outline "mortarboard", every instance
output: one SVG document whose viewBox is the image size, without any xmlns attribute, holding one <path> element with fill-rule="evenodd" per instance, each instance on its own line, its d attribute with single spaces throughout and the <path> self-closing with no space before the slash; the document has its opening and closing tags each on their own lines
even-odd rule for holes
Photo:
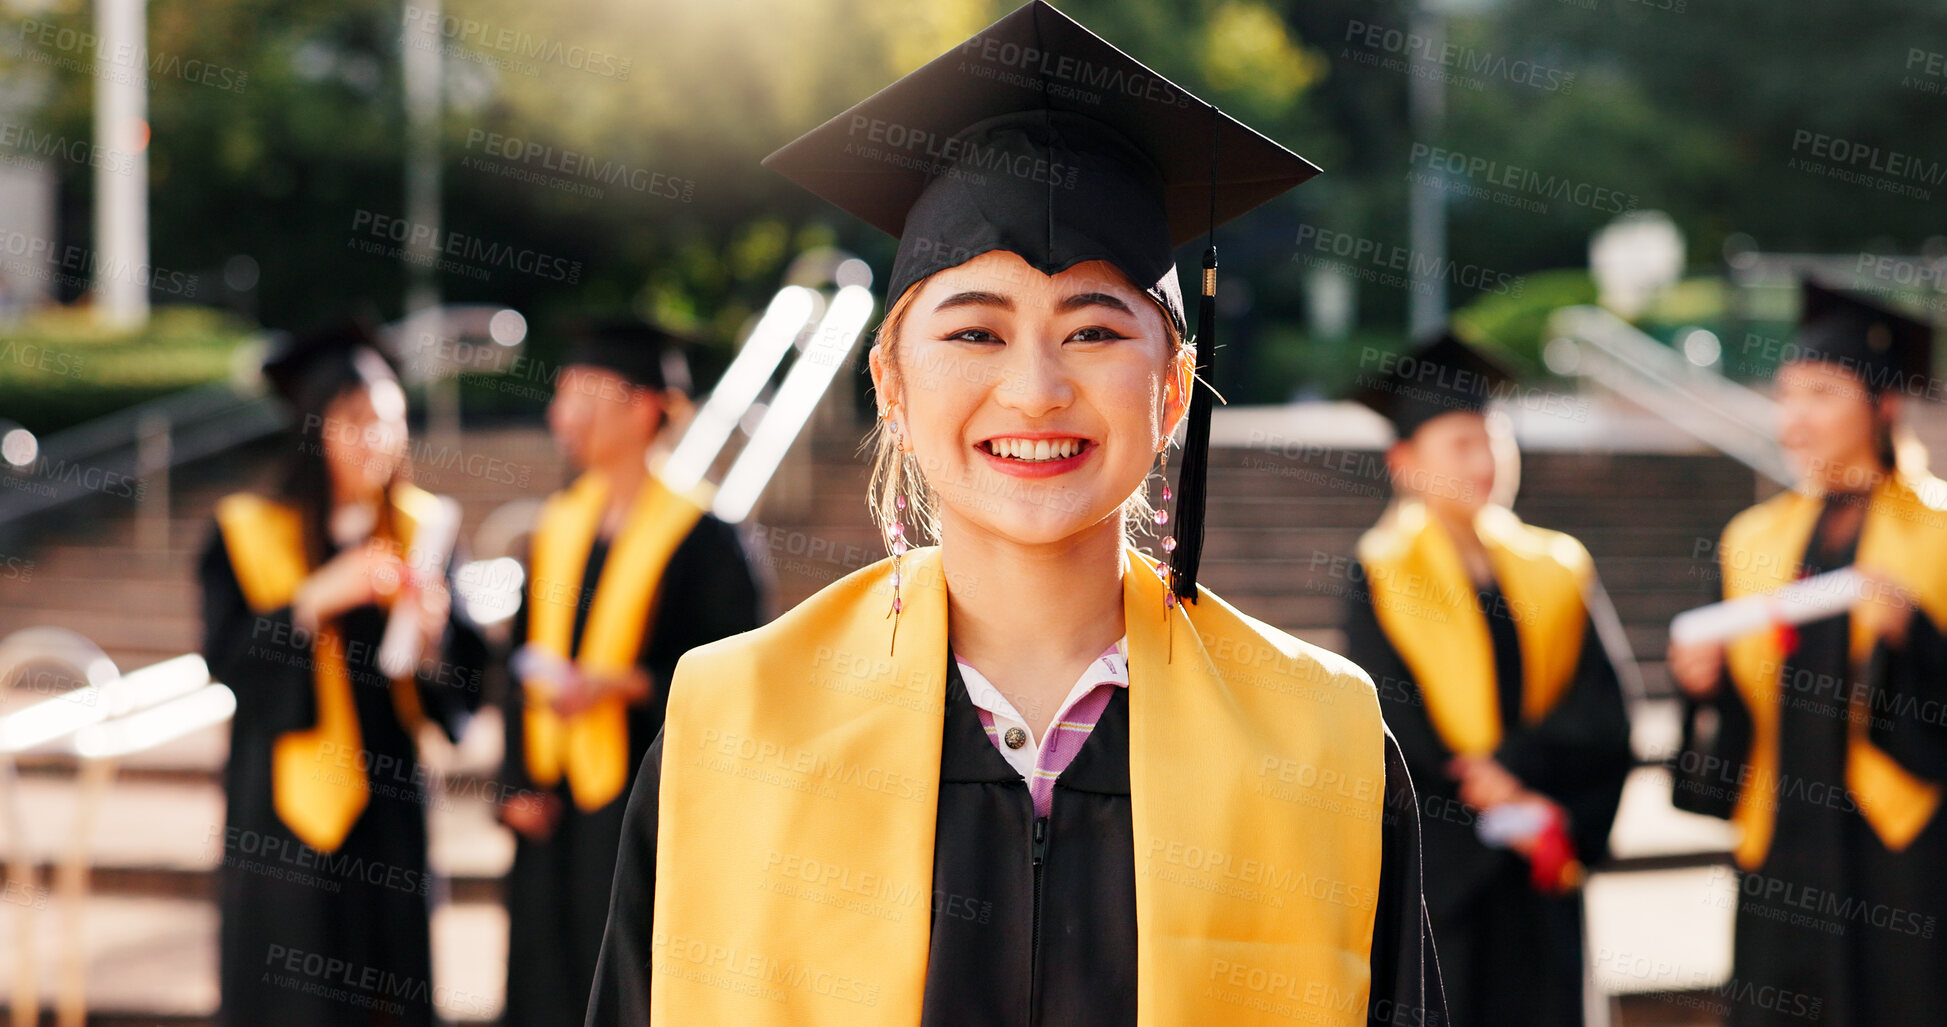
<svg viewBox="0 0 1947 1027">
<path fill-rule="evenodd" d="M 1091 259 L 1109 261 L 1160 304 L 1181 332 L 1187 328 L 1172 250 L 1315 176 L 1319 169 L 1147 68 L 1042 0 L 1032 0 L 970 39 L 770 155 L 764 164 L 899 240 L 887 302 L 928 276 L 994 250 L 1009 251 L 1050 276 Z M 1192 602 L 1200 556 L 1211 399 L 1207 384 L 1193 393 L 1179 482 L 1172 590 Z M 1215 239 L 1207 252 L 1196 340 L 1198 378 L 1208 383 L 1214 340 Z"/>
<path fill-rule="evenodd" d="M 261 370 L 276 392 L 296 411 L 302 414 L 321 414 L 336 396 L 354 384 L 398 379 L 398 362 L 372 321 L 362 317 L 352 317 L 301 333 L 276 333 L 271 342 Z"/>
<path fill-rule="evenodd" d="M 633 318 L 612 318 L 581 321 L 570 326 L 568 351 L 564 364 L 595 366 L 614 372 L 635 386 L 654 389 L 674 388 L 687 394 L 691 391 L 691 380 L 685 352 L 689 340 L 664 328 Z"/>
<path fill-rule="evenodd" d="M 1383 359 L 1377 373 L 1361 375 L 1356 388 L 1347 398 L 1367 406 L 1391 422 L 1400 441 L 1410 438 L 1425 423 L 1450 412 L 1480 412 L 1514 376 L 1509 370 L 1448 330 L 1428 339 L 1409 352 Z"/>
<path fill-rule="evenodd" d="M 1914 394 L 1924 396 L 1932 362 L 1933 327 L 1927 322 L 1899 313 L 1858 295 L 1834 289 L 1808 278 L 1801 283 L 1801 309 L 1792 359 L 1834 363 L 1856 374 L 1874 394 L 1891 389 L 1897 392 L 1920 390 Z"/>
</svg>

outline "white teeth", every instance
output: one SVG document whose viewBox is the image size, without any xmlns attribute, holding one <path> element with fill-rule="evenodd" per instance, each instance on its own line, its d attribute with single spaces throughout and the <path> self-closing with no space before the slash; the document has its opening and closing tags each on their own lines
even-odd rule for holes
<svg viewBox="0 0 1947 1027">
<path fill-rule="evenodd" d="M 1002 438 L 989 441 L 989 448 L 996 456 L 1027 462 L 1042 462 L 1065 459 L 1075 456 L 1082 450 L 1084 443 L 1081 439 L 1033 440 Z"/>
</svg>

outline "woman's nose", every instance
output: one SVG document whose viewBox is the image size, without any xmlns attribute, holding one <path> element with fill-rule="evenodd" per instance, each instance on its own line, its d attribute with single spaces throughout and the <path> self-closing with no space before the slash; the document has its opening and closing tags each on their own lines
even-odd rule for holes
<svg viewBox="0 0 1947 1027">
<path fill-rule="evenodd" d="M 1002 405 L 1018 411 L 1027 417 L 1040 417 L 1066 406 L 1074 400 L 1074 389 L 1069 370 L 1062 359 L 1037 347 L 1021 347 L 1021 354 L 1012 360 L 995 388 L 995 393 Z"/>
</svg>

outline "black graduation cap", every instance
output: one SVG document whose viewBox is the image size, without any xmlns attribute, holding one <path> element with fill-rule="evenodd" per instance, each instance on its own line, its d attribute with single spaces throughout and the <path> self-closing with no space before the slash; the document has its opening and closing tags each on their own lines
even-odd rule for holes
<svg viewBox="0 0 1947 1027">
<path fill-rule="evenodd" d="M 1853 293 L 1834 289 L 1808 278 L 1801 283 L 1801 306 L 1794 359 L 1823 361 L 1840 365 L 1858 376 L 1872 392 L 1918 390 L 1915 395 L 1924 395 L 1932 364 L 1933 326 Z"/>
<path fill-rule="evenodd" d="M 635 318 L 583 319 L 570 326 L 566 364 L 595 366 L 614 372 L 635 386 L 654 389 L 673 388 L 688 394 L 692 385 L 685 351 L 690 341 L 678 333 Z"/>
<path fill-rule="evenodd" d="M 299 333 L 274 333 L 261 370 L 276 392 L 299 414 L 319 414 L 345 389 L 355 384 L 398 379 L 398 359 L 374 323 L 365 316 L 353 316 Z"/>
<path fill-rule="evenodd" d="M 901 241 L 887 294 L 894 299 L 924 277 L 993 250 L 1008 250 L 1050 276 L 1086 260 L 1106 259 L 1160 299 L 1184 328 L 1171 251 L 1318 174 L 1319 169 L 1144 66 L 1042 0 L 1033 0 L 943 55 L 770 155 L 763 163 Z"/>
<path fill-rule="evenodd" d="M 1506 367 L 1469 345 L 1448 329 L 1426 340 L 1411 351 L 1391 357 L 1373 374 L 1362 374 L 1347 398 L 1369 407 L 1391 422 L 1399 439 L 1405 440 L 1432 419 L 1455 411 L 1479 412 L 1514 376 Z"/>
<path fill-rule="evenodd" d="M 1187 328 L 1172 250 L 1315 176 L 1319 169 L 1142 65 L 1042 0 L 1032 0 L 957 47 L 770 155 L 764 164 L 900 240 L 888 290 L 889 301 L 928 276 L 997 249 L 1013 253 L 1051 276 L 1088 260 L 1107 260 L 1160 303 L 1180 330 Z M 1181 469 L 1172 588 L 1193 602 L 1200 550 L 1210 396 L 1207 386 L 1194 395 Z M 1207 254 L 1197 335 L 1198 376 L 1207 383 L 1214 340 L 1215 241 Z"/>
</svg>

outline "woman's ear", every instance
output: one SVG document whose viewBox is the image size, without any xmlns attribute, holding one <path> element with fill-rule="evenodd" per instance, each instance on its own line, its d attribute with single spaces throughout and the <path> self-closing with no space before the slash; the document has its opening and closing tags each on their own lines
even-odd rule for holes
<svg viewBox="0 0 1947 1027">
<path fill-rule="evenodd" d="M 896 405 L 899 397 L 889 394 L 890 368 L 887 362 L 889 358 L 882 344 L 876 342 L 868 349 L 868 365 L 874 393 L 877 398 L 878 417 L 886 417 L 890 408 Z"/>
<path fill-rule="evenodd" d="M 1402 438 L 1393 442 L 1385 452 L 1385 460 L 1395 492 L 1401 491 L 1403 487 L 1401 483 L 1410 481 L 1415 467 L 1415 453 L 1410 439 Z"/>
<path fill-rule="evenodd" d="M 1889 390 L 1881 393 L 1878 399 L 1878 414 L 1888 429 L 1899 426 L 1902 402 L 1899 394 Z"/>
<path fill-rule="evenodd" d="M 1173 437 L 1182 420 L 1188 411 L 1195 384 L 1195 351 L 1193 346 L 1187 344 L 1179 347 L 1171 360 L 1164 377 L 1163 435 L 1166 440 Z"/>
</svg>

